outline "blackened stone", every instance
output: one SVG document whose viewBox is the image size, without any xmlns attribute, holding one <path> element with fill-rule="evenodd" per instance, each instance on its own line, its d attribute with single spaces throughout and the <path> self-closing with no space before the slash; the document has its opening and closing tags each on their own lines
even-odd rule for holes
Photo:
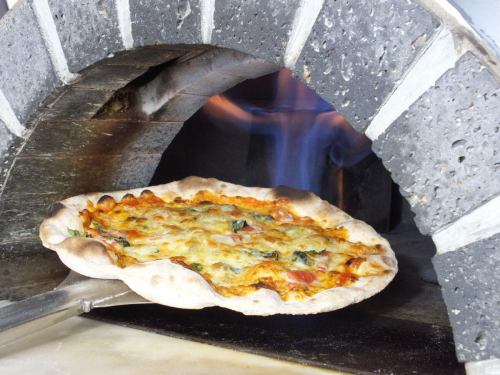
<svg viewBox="0 0 500 375">
<path fill-rule="evenodd" d="M 336 109 L 344 115 L 356 129 L 361 130 L 365 128 L 386 97 L 390 94 L 409 66 L 434 32 L 437 26 L 437 21 L 413 0 L 409 1 L 390 0 L 384 2 L 369 0 L 351 2 L 326 0 L 295 68 L 295 74 L 305 80 L 321 96 L 328 101 L 332 102 Z"/>
<path fill-rule="evenodd" d="M 416 214 L 416 222 L 423 233 L 431 233 L 475 208 L 500 192 L 500 98 L 498 94 L 498 84 L 492 74 L 478 62 L 472 54 L 468 53 L 462 57 L 455 67 L 438 80 L 437 84 L 423 95 L 374 142 L 373 148 L 375 152 L 383 161 L 396 183 L 400 185 L 403 196 L 407 198 Z"/>
<path fill-rule="evenodd" d="M 159 44 L 197 43 L 201 42 L 200 9 L 199 0 L 177 0 L 171 1 L 151 0 L 130 1 L 130 8 L 134 46 L 143 46 Z"/>
<path fill-rule="evenodd" d="M 284 54 L 296 9 L 299 5 L 299 0 L 253 0 L 249 1 L 217 0 L 215 6 L 214 22 L 215 27 L 212 33 L 212 43 L 221 47 L 232 48 L 243 52 L 250 53 L 254 56 L 282 65 Z"/>
<path fill-rule="evenodd" d="M 115 92 L 111 90 L 102 90 L 71 87 L 63 92 L 55 101 L 49 105 L 50 109 L 43 112 L 43 118 L 57 119 L 55 118 L 64 119 L 84 120 L 91 118 L 111 97 Z"/>
<path fill-rule="evenodd" d="M 433 261 L 442 289 L 454 335 L 457 354 L 460 361 L 474 361 L 500 357 L 500 275 L 498 271 L 500 267 L 500 233 L 491 237 L 466 246 L 458 250 L 436 256 Z"/>
<path fill-rule="evenodd" d="M 119 29 L 115 1 L 111 0 L 93 1 L 70 1 L 48 0 L 67 61 L 70 72 L 77 72 L 90 65 L 98 61 L 103 59 L 110 54 L 124 49 Z"/>
<path fill-rule="evenodd" d="M 81 73 L 81 77 L 74 87 L 104 90 L 116 90 L 124 86 L 145 72 L 147 68 L 142 68 L 133 66 L 117 65 L 105 65 L 101 64 L 91 68 L 86 71 Z"/>
<path fill-rule="evenodd" d="M 162 153 L 170 143 L 182 126 L 182 122 L 147 122 L 116 120 L 104 120 L 72 121 L 66 120 L 64 121 L 49 121 L 40 123 L 27 142 L 23 151 L 23 156 L 63 156 L 78 155 L 82 156 L 91 155 L 95 156 L 102 155 L 120 155 L 128 152 L 135 153 Z"/>
<path fill-rule="evenodd" d="M 4 123 L 0 120 L 0 164 L 1 166 L 3 160 L 14 137 L 14 136 L 7 128 Z"/>
<path fill-rule="evenodd" d="M 56 194 L 39 194 L 41 195 L 17 196 L 17 195 L 5 197 L 0 204 L 0 244 L 4 244 L 29 240 L 37 240 L 39 227 L 42 221 L 46 216 L 54 202 L 61 200 L 66 197 Z"/>
<path fill-rule="evenodd" d="M 0 244 L 0 300 L 18 300 L 22 299 L 51 290 L 55 287 L 64 279 L 68 272 L 68 270 L 59 259 L 55 252 L 44 248 L 39 241 L 23 241 L 21 242 L 6 244 Z"/>
<path fill-rule="evenodd" d="M 38 107 L 45 97 L 53 91 L 61 83 L 55 74 L 36 21 L 35 16 L 28 2 L 22 2 L 15 7 L 2 18 L 0 26 L 0 75 L 0 90 L 4 93 L 17 117 L 23 123 L 27 120 L 30 114 Z"/>
<path fill-rule="evenodd" d="M 80 156 L 74 157 L 64 156 L 56 157 L 52 156 L 42 157 L 24 157 L 16 159 L 16 167 L 12 169 L 10 177 L 5 186 L 4 197 L 14 194 L 23 195 L 57 193 L 67 196 L 97 191 L 105 191 L 131 187 L 138 187 L 145 181 L 132 181 L 131 177 L 124 181 L 131 181 L 131 186 L 125 186 L 117 182 L 120 177 L 119 169 L 122 168 L 123 157 L 119 155 L 111 156 L 90 156 L 86 157 Z M 129 165 L 137 168 L 143 167 L 136 162 Z M 129 158 L 133 158 L 136 156 L 130 153 Z M 136 174 L 145 173 L 140 169 Z"/>
<path fill-rule="evenodd" d="M 187 53 L 187 50 L 177 49 L 170 49 L 166 50 L 158 46 L 150 47 L 139 48 L 135 50 L 117 53 L 116 55 L 103 61 L 102 63 L 108 65 L 121 65 L 141 67 L 149 67 L 158 65 L 170 61 Z"/>
</svg>

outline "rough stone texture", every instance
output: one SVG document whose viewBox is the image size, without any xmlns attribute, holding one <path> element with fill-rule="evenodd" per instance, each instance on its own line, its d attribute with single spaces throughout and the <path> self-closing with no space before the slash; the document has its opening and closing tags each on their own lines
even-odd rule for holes
<svg viewBox="0 0 500 375">
<path fill-rule="evenodd" d="M 130 2 L 130 8 L 132 27 L 132 33 L 134 40 L 134 46 L 142 46 L 158 44 L 201 43 L 200 8 L 198 0 L 176 0 L 172 1 L 158 0 L 140 0 Z"/>
<path fill-rule="evenodd" d="M 68 63 L 70 71 L 77 72 L 90 65 L 104 58 L 110 54 L 124 49 L 118 26 L 115 1 L 111 0 L 92 1 L 88 0 L 82 1 L 70 1 L 48 0 L 56 26 Z"/>
<path fill-rule="evenodd" d="M 500 358 L 500 272 L 500 233 L 487 239 L 466 246 L 458 250 L 440 255 L 433 259 L 448 310 L 449 317 L 453 328 L 457 354 L 460 361 L 470 361 Z"/>
<path fill-rule="evenodd" d="M 27 120 L 29 116 L 39 105 L 48 94 L 53 91 L 56 86 L 60 85 L 60 81 L 56 78 L 33 12 L 28 1 L 19 4 L 1 19 L 0 24 L 0 89 L 6 97 L 19 120 L 23 123 Z"/>
<path fill-rule="evenodd" d="M 161 121 L 181 121 L 183 122 L 189 119 L 195 113 L 208 101 L 209 97 L 205 96 L 186 94 L 179 94 L 172 99 L 160 110 L 155 114 L 154 119 Z"/>
<path fill-rule="evenodd" d="M 498 193 L 500 189 L 500 99 L 498 95 L 499 85 L 488 71 L 482 67 L 471 53 L 464 55 L 455 67 L 438 80 L 437 84 L 420 98 L 374 142 L 373 149 L 391 173 L 395 182 L 399 184 L 403 195 L 407 198 L 416 214 L 416 222 L 423 233 L 431 233 L 471 210 Z"/>
<path fill-rule="evenodd" d="M 131 81 L 143 74 L 147 69 L 143 67 L 142 68 L 133 66 L 119 65 L 103 65 L 101 64 L 91 68 L 84 72 L 81 72 L 81 76 L 75 87 L 92 89 L 107 90 L 116 90 L 126 85 Z"/>
<path fill-rule="evenodd" d="M 181 122 L 141 122 L 121 120 L 90 120 L 88 121 L 50 121 L 40 123 L 35 131 L 27 142 L 23 151 L 23 156 L 36 156 L 93 155 L 119 155 L 130 152 L 135 154 L 140 153 L 162 153 L 170 143 L 182 126 Z"/>
<path fill-rule="evenodd" d="M 242 52 L 249 52 L 253 55 L 281 65 L 283 61 L 283 57 L 294 16 L 299 0 L 252 0 L 248 1 L 238 0 L 216 0 L 215 5 L 214 23 L 215 27 L 212 34 L 212 44 L 228 48 L 233 48 Z"/>
<path fill-rule="evenodd" d="M 323 7 L 295 68 L 295 74 L 303 79 L 326 100 L 332 102 L 336 109 L 344 115 L 357 130 L 365 129 L 372 117 L 435 30 L 437 22 L 431 15 L 412 0 L 408 1 L 392 0 L 382 2 L 374 0 L 353 1 L 325 1 Z"/>
</svg>

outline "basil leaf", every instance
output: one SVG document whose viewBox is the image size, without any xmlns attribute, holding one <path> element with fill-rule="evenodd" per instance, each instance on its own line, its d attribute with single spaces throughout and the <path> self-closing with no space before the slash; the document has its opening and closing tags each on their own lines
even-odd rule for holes
<svg viewBox="0 0 500 375">
<path fill-rule="evenodd" d="M 231 228 L 232 228 L 234 232 L 236 232 L 244 227 L 248 225 L 246 221 L 247 220 L 235 220 L 231 222 Z"/>
<path fill-rule="evenodd" d="M 113 239 L 117 242 L 124 246 L 125 247 L 130 247 L 130 244 L 126 238 L 119 236 L 121 237 L 110 237 Z"/>
<path fill-rule="evenodd" d="M 266 252 L 261 252 L 261 254 L 264 258 L 269 259 L 279 260 L 279 252 L 277 251 L 270 251 Z"/>
<path fill-rule="evenodd" d="M 91 223 L 92 226 L 100 231 L 104 230 L 104 228 L 101 224 L 94 220 L 92 220 Z"/>
<path fill-rule="evenodd" d="M 305 265 L 309 265 L 309 258 L 307 253 L 303 251 L 295 251 L 293 252 L 292 261 L 295 262 L 301 263 Z"/>
<path fill-rule="evenodd" d="M 203 265 L 199 263 L 194 263 L 190 264 L 190 267 L 197 272 L 201 272 L 203 269 Z"/>
<path fill-rule="evenodd" d="M 73 237 L 85 237 L 85 235 L 81 232 L 78 230 L 73 229 L 69 228 L 67 228 L 68 234 Z"/>
</svg>

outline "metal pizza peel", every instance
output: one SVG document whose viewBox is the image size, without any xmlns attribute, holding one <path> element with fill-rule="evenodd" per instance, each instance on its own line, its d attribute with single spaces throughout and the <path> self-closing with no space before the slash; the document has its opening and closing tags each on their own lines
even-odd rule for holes
<svg viewBox="0 0 500 375">
<path fill-rule="evenodd" d="M 131 290 L 126 284 L 119 280 L 95 279 L 83 276 L 71 270 L 68 275 L 56 288 L 51 291 L 0 307 L 0 347 L 74 316 L 88 312 L 95 308 L 134 304 L 152 303 Z"/>
</svg>

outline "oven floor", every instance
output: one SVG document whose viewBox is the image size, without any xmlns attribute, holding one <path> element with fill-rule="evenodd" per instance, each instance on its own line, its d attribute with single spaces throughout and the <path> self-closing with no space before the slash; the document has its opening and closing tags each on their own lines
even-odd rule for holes
<svg viewBox="0 0 500 375">
<path fill-rule="evenodd" d="M 434 251 L 433 242 L 410 229 L 401 228 L 387 236 L 398 257 L 400 271 L 390 286 L 376 296 L 363 302 L 338 311 L 308 316 L 287 316 L 253 317 L 219 308 L 208 308 L 201 310 L 184 310 L 155 305 L 138 305 L 99 309 L 86 315 L 90 318 L 200 342 L 336 370 L 364 374 L 465 374 L 464 366 L 456 361 L 452 332 L 448 322 L 446 310 L 430 261 Z"/>
</svg>

